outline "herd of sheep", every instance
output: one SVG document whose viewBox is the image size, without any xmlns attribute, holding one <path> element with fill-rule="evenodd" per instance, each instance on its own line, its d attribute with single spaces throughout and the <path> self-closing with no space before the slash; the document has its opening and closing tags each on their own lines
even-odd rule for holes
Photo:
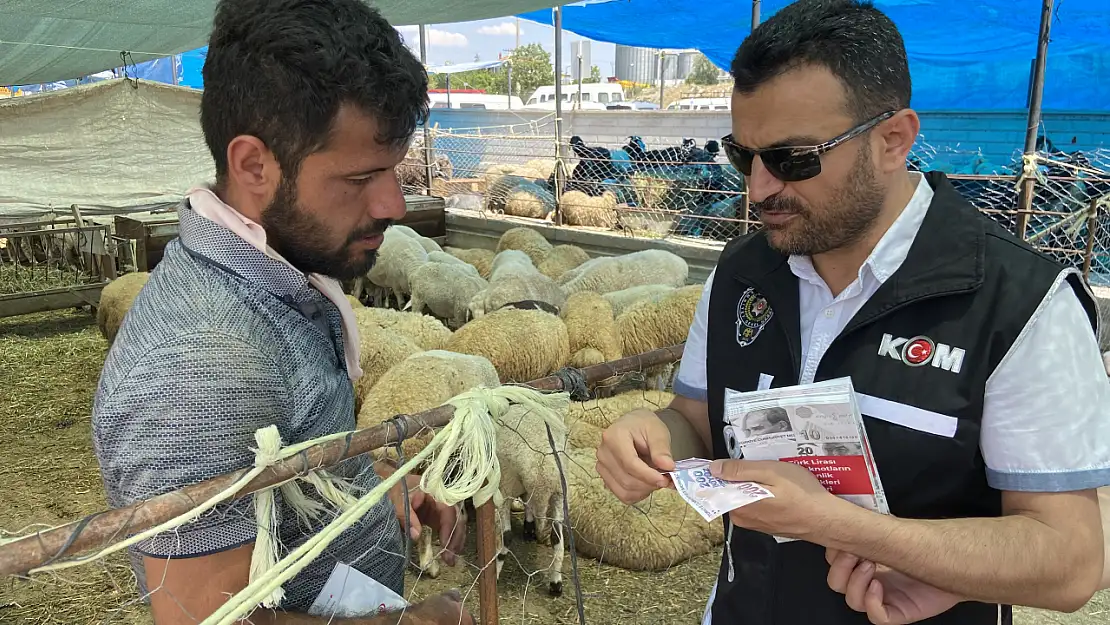
<svg viewBox="0 0 1110 625">
<path fill-rule="evenodd" d="M 582 367 L 684 342 L 703 285 L 687 283 L 689 270 L 682 257 L 658 249 L 595 259 L 574 245 L 553 245 L 535 230 L 523 227 L 507 230 L 495 250 L 446 248 L 402 225 L 389 228 L 374 267 L 366 277 L 378 290 L 373 307 L 351 297 L 360 332 L 362 377 L 354 383 L 358 428 L 373 427 L 397 415 L 429 410 L 468 390 L 542 378 L 568 366 Z M 499 567 L 506 553 L 502 534 L 507 531 L 511 501 L 524 500 L 526 537 L 550 538 L 556 556 L 543 565 L 550 594 L 561 593 L 564 527 L 572 530 L 579 553 L 631 570 L 661 570 L 714 548 L 724 540 L 720 524 L 703 522 L 672 490 L 653 494 L 650 517 L 621 503 L 606 489 L 594 468 L 602 430 L 633 407 L 664 407 L 672 396 L 663 389 L 674 368 L 669 366 L 646 372 L 657 389 L 631 391 L 600 399 L 571 403 L 553 433 L 568 487 L 569 523 L 564 521 L 562 481 L 547 434 L 546 421 L 517 407 L 499 419 L 497 447 L 502 476 L 496 503 L 500 528 Z M 148 274 L 135 272 L 116 279 L 103 290 L 97 319 L 104 338 L 111 341 Z M 424 531 L 417 549 L 418 565 L 429 577 L 438 575 L 431 531 Z M 407 440 L 401 449 L 408 458 L 422 449 L 432 434 L 423 433 Z"/>
</svg>

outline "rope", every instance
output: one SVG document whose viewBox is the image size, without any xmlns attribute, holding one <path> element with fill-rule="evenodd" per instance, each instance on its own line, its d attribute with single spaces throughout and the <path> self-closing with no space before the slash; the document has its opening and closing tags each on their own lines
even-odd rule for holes
<svg viewBox="0 0 1110 625">
<path fill-rule="evenodd" d="M 256 540 L 254 545 L 249 573 L 249 581 L 253 582 L 272 568 L 278 559 L 279 542 L 276 535 L 276 528 L 280 518 L 280 512 L 275 504 L 274 489 L 268 488 L 255 493 L 253 500 L 257 524 Z M 255 468 L 265 468 L 274 463 L 281 449 L 281 437 L 275 424 L 255 431 L 255 439 L 258 446 L 255 458 Z M 279 586 L 262 600 L 262 605 L 267 608 L 273 608 L 279 605 L 284 597 L 284 590 Z"/>
<path fill-rule="evenodd" d="M 579 369 L 571 367 L 565 367 L 554 372 L 554 376 L 558 378 L 561 382 L 563 390 L 568 393 L 572 401 L 581 402 L 590 400 L 590 393 L 585 374 Z"/>
<path fill-rule="evenodd" d="M 570 400 L 566 393 L 544 394 L 531 388 L 504 386 L 492 389 L 476 388 L 446 402 L 455 407 L 454 418 L 421 451 L 329 524 L 237 594 L 204 621 L 201 625 L 231 625 L 250 612 L 276 588 L 302 570 L 345 530 L 356 523 L 387 493 L 410 472 L 436 453 L 428 469 L 421 478 L 421 487 L 427 495 L 446 505 L 454 505 L 473 497 L 476 507 L 486 503 L 500 490 L 500 467 L 495 451 L 497 422 L 508 410 L 511 404 L 520 404 L 536 412 L 548 422 L 561 422 L 561 411 Z"/>
</svg>

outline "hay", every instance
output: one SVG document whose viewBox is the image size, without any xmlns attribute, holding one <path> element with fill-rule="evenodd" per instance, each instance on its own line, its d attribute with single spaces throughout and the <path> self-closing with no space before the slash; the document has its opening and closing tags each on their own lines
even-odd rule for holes
<svg viewBox="0 0 1110 625">
<path fill-rule="evenodd" d="M 23 265 L 0 261 L 0 295 L 8 295 L 41 291 L 78 285 L 88 284 L 91 279 L 88 275 L 74 268 L 60 268 L 56 266 L 40 265 Z"/>
</svg>

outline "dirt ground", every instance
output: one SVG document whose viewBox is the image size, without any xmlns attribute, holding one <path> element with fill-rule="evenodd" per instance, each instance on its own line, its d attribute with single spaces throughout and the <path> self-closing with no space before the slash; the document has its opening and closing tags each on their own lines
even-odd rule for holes
<svg viewBox="0 0 1110 625">
<path fill-rule="evenodd" d="M 98 333 L 91 313 L 67 311 L 0 320 L 0 447 L 5 461 L 0 465 L 0 529 L 15 533 L 36 529 L 32 524 L 60 525 L 106 507 L 90 437 L 90 406 L 107 345 Z M 45 625 L 117 623 L 150 625 L 149 613 L 137 600 L 132 573 L 123 557 L 116 555 L 105 562 L 65 570 L 54 576 L 40 576 L 32 581 L 0 579 L 0 623 Z M 719 562 L 717 553 L 710 553 L 659 573 L 628 572 L 585 557 L 577 560 L 587 623 L 698 623 Z M 506 562 L 499 584 L 501 622 L 525 624 L 542 623 L 572 624 L 578 622 L 569 554 L 564 563 L 564 596 L 549 598 L 540 575 L 527 575 L 551 560 L 551 549 L 521 540 L 518 526 L 509 545 L 514 555 Z M 410 575 L 405 587 L 410 602 L 455 586 L 468 594 L 467 604 L 476 616 L 478 610 L 474 540 L 470 540 L 468 564 L 447 570 L 435 581 Z M 1014 621 L 1022 625 L 1092 625 L 1110 623 L 1110 592 L 1103 592 L 1076 614 L 1063 614 L 1021 609 Z"/>
</svg>

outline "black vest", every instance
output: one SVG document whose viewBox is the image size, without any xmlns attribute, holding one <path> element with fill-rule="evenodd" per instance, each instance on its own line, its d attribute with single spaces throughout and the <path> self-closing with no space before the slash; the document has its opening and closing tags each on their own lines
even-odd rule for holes
<svg viewBox="0 0 1110 625">
<path fill-rule="evenodd" d="M 915 430 L 864 411 L 865 425 L 892 515 L 908 518 L 954 518 L 1001 515 L 1001 494 L 987 485 L 979 442 L 985 383 L 1064 268 L 1020 241 L 965 201 L 941 172 L 929 172 L 925 177 L 934 190 L 933 200 L 904 263 L 865 304 L 826 351 L 816 372 L 815 382 L 850 375 L 856 392 L 957 418 L 954 437 Z M 762 373 L 773 376 L 772 388 L 798 384 L 800 368 L 799 286 L 784 255 L 770 248 L 761 231 L 729 242 L 719 260 L 710 297 L 707 346 L 708 400 L 715 458 L 729 458 L 723 431 L 724 390 L 755 391 Z M 866 625 L 867 617 L 848 608 L 842 595 L 828 588 L 824 547 L 801 541 L 779 544 L 769 535 L 733 527 L 731 538 L 733 580 L 729 581 L 729 557 L 723 557 L 712 612 L 713 625 L 790 625 L 805 623 Z M 995 625 L 1000 606 L 968 602 L 922 623 L 961 625 Z M 1068 277 L 1097 328 L 1097 310 L 1089 291 L 1077 274 Z M 925 339 L 936 362 L 919 362 L 923 351 L 902 350 L 916 339 Z M 954 349 L 964 349 L 962 362 L 955 366 Z M 772 313 L 764 311 L 757 296 L 764 297 Z"/>
</svg>

